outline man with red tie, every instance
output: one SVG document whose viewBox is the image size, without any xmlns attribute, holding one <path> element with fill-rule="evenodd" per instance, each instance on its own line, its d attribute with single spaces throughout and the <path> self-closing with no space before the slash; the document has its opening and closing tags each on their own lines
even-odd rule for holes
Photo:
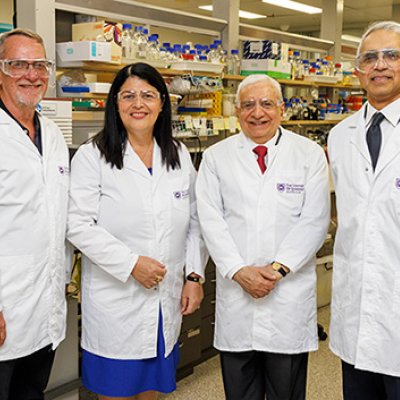
<svg viewBox="0 0 400 400">
<path fill-rule="evenodd" d="M 218 143 L 205 151 L 197 180 L 197 204 L 202 231 L 209 251 L 217 267 L 217 294 L 215 335 L 214 346 L 221 351 L 221 361 L 226 398 L 230 400 L 275 400 L 305 400 L 308 351 L 317 350 L 316 291 L 315 255 L 324 240 L 329 222 L 329 197 L 327 163 L 323 150 L 319 145 L 280 126 L 284 106 L 279 83 L 266 75 L 252 75 L 243 80 L 238 89 L 237 98 L 237 113 L 242 132 Z"/>
</svg>

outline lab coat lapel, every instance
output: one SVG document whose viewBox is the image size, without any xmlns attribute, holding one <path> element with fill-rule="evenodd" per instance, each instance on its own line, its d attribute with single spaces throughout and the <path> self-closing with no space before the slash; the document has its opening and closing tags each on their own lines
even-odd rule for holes
<svg viewBox="0 0 400 400">
<path fill-rule="evenodd" d="M 140 175 L 149 179 L 151 178 L 151 176 L 145 165 L 143 163 L 139 157 L 134 151 L 129 142 L 127 142 L 124 157 L 124 168 Z"/>
<path fill-rule="evenodd" d="M 376 178 L 380 172 L 400 153 L 400 124 L 398 124 L 395 129 L 394 133 L 391 136 L 388 141 L 381 150 L 376 167 L 375 174 Z"/>
<path fill-rule="evenodd" d="M 167 171 L 166 170 L 166 165 L 163 165 L 162 162 L 161 154 L 161 150 L 156 141 L 154 142 L 153 161 L 153 169 L 154 187 L 155 189 L 159 184 L 161 179 Z"/>
<path fill-rule="evenodd" d="M 241 170 L 246 171 L 252 174 L 262 175 L 261 171 L 258 165 L 255 156 L 251 152 L 245 134 L 240 131 L 237 144 L 238 158 L 239 162 L 241 165 Z M 268 171 L 268 165 L 267 168 Z"/>
<path fill-rule="evenodd" d="M 363 107 L 354 118 L 351 118 L 348 123 L 347 129 L 349 130 L 350 142 L 369 163 L 371 163 L 371 160 L 366 140 L 364 115 L 366 104 Z"/>
<path fill-rule="evenodd" d="M 5 133 L 11 140 L 14 140 L 33 152 L 39 157 L 41 156 L 39 152 L 36 147 L 28 136 L 22 129 L 15 120 L 14 120 L 2 110 L 0 109 L 1 116 L 0 119 L 0 131 Z"/>
</svg>

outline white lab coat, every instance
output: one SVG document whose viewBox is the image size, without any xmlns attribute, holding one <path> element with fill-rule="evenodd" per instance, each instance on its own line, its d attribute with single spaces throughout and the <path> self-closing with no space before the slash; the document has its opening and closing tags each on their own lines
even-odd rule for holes
<svg viewBox="0 0 400 400">
<path fill-rule="evenodd" d="M 54 349 L 65 337 L 66 304 L 65 299 L 65 235 L 69 180 L 69 153 L 61 132 L 53 122 L 44 117 L 40 117 L 43 148 L 42 157 L 28 136 L 8 114 L 0 109 L 0 305 L 6 322 L 7 336 L 5 343 L 0 348 L 0 360 L 14 359 L 28 355 L 52 343 Z"/>
<path fill-rule="evenodd" d="M 317 350 L 316 289 L 315 254 L 324 241 L 329 221 L 329 200 L 327 162 L 322 148 L 314 142 L 282 128 L 282 135 L 276 147 L 277 152 L 263 176 L 243 133 L 228 138 L 206 150 L 199 172 L 196 189 L 200 222 L 206 245 L 217 267 L 217 285 L 216 324 L 214 345 L 217 349 L 225 351 L 246 351 L 253 350 L 291 354 Z M 293 271 L 284 278 L 268 296 L 257 300 L 251 297 L 231 277 L 242 267 L 248 265 L 262 266 L 275 260 L 287 266 Z"/>
<path fill-rule="evenodd" d="M 120 170 L 110 167 L 96 147 L 89 143 L 81 147 L 73 158 L 72 165 L 70 206 L 68 226 L 68 239 L 83 252 L 82 269 L 82 347 L 88 351 L 104 357 L 122 359 L 140 359 L 156 357 L 157 331 L 160 305 L 162 310 L 166 355 L 170 353 L 179 336 L 181 324 L 180 304 L 184 275 L 193 272 L 204 276 L 205 254 L 198 223 L 194 191 L 195 173 L 189 153 L 183 144 L 180 151 L 181 169 L 169 170 L 162 164 L 160 148 L 155 143 L 152 176 L 130 145 L 127 145 L 124 157 L 124 167 Z M 166 265 L 167 271 L 164 279 L 156 289 L 146 289 L 132 277 L 131 273 L 139 255 L 152 257 Z"/>
<path fill-rule="evenodd" d="M 365 105 L 360 111 L 343 121 L 330 132 L 328 145 L 330 161 L 332 166 L 337 201 L 338 223 L 334 253 L 333 279 L 330 334 L 330 346 L 332 351 L 346 362 L 354 365 L 359 369 L 396 376 L 400 376 L 400 124 L 382 148 L 374 175 L 371 171 L 371 163 L 366 141 L 364 114 Z"/>
</svg>

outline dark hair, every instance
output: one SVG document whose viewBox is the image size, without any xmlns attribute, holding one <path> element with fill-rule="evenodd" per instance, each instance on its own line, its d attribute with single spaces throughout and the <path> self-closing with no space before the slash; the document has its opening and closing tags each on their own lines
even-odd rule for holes
<svg viewBox="0 0 400 400">
<path fill-rule="evenodd" d="M 172 169 L 180 168 L 180 161 L 178 151 L 180 143 L 172 137 L 171 103 L 166 85 L 163 78 L 157 70 L 148 64 L 142 63 L 137 63 L 126 66 L 118 72 L 112 84 L 107 100 L 105 111 L 105 119 L 104 128 L 93 138 L 93 142 L 99 149 L 101 154 L 112 167 L 116 166 L 119 170 L 123 168 L 123 157 L 127 143 L 127 133 L 125 128 L 119 115 L 117 103 L 117 95 L 121 87 L 129 77 L 137 77 L 144 80 L 152 86 L 157 89 L 163 102 L 162 109 L 155 123 L 153 133 L 155 139 L 161 150 L 162 163 Z"/>
</svg>

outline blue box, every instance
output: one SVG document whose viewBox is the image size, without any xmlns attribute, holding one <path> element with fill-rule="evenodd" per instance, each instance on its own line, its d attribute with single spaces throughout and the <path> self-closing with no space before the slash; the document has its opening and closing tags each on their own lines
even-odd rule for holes
<svg viewBox="0 0 400 400">
<path fill-rule="evenodd" d="M 270 59 L 281 60 L 281 43 L 269 40 L 262 40 L 260 41 L 244 41 L 243 46 L 243 54 L 242 59 Z"/>
</svg>

